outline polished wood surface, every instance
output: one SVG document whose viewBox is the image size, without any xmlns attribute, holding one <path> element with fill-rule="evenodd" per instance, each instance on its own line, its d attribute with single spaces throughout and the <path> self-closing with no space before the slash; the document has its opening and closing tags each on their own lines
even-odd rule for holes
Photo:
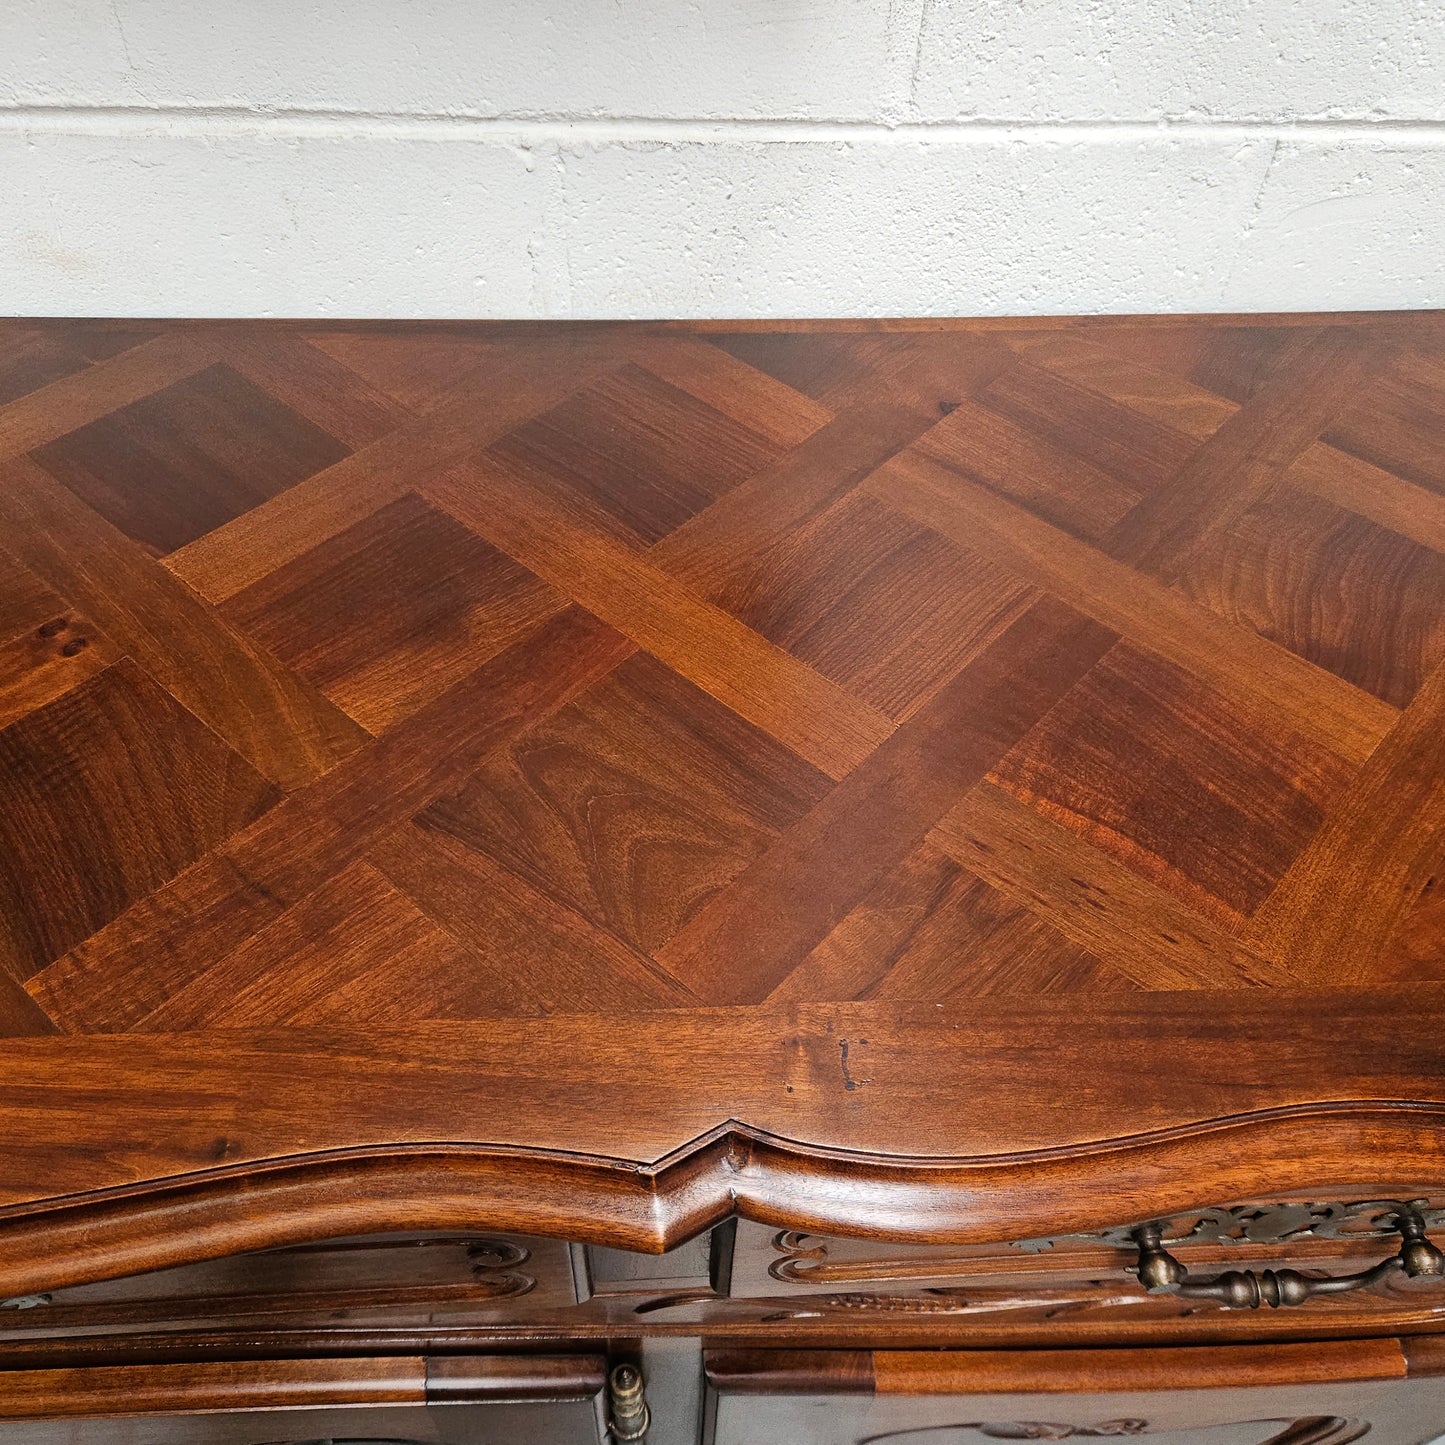
<svg viewBox="0 0 1445 1445">
<path fill-rule="evenodd" d="M 1178 1351 L 909 1352 L 708 1352 L 713 1445 L 746 1445 L 779 1439 L 813 1445 L 981 1445 L 993 1439 L 1036 1440 L 1163 1435 L 1182 1445 L 1346 1445 L 1363 1437 L 1396 1445 L 1423 1445 L 1437 1436 L 1445 1405 L 1439 1379 L 1413 1378 L 1401 1341 L 1379 1340 L 1360 1345 Z"/>
<path fill-rule="evenodd" d="M 0 328 L 0 1289 L 38 1288 L 344 1232 L 486 1226 L 658 1249 L 729 1215 L 903 1239 L 987 1239 L 1113 1224 L 1167 1208 L 1313 1187 L 1427 1189 L 1445 1177 L 1445 1050 L 1437 1026 L 1445 968 L 1445 323 L 1432 314 L 869 326 L 439 326 L 26 322 Z"/>
<path fill-rule="evenodd" d="M 426 1362 L 419 1358 L 394 1357 L 385 1359 L 359 1359 L 206 1363 L 5 1372 L 0 1420 L 69 1416 L 148 1415 L 162 1409 L 173 1412 L 415 1402 L 426 1400 Z"/>
<path fill-rule="evenodd" d="M 0 1421 L 39 1417 L 140 1415 L 228 1410 L 264 1410 L 380 1404 L 584 1399 L 597 1395 L 605 1381 L 605 1359 L 599 1355 L 531 1357 L 477 1356 L 464 1359 L 400 1357 L 205 1362 L 4 1372 L 0 1404 Z"/>
<path fill-rule="evenodd" d="M 110 1442 L 200 1445 L 250 1441 L 378 1440 L 443 1442 L 447 1445 L 515 1445 L 538 1440 L 554 1445 L 598 1445 L 598 1398 L 607 1377 L 603 1355 L 475 1356 L 461 1360 L 407 1356 L 206 1361 L 175 1364 L 86 1367 L 43 1370 L 9 1369 L 0 1374 L 0 1437 L 8 1445 L 106 1445 Z"/>
<path fill-rule="evenodd" d="M 1113 1391 L 1178 1390 L 1196 1388 L 1234 1389 L 1257 1386 L 1403 1378 L 1412 1372 L 1402 1342 L 1391 1338 L 1333 1343 L 1185 1349 L 986 1351 L 815 1351 L 710 1349 L 703 1361 L 712 1388 L 728 1393 L 791 1394 L 969 1395 L 1011 1393 L 1086 1394 Z"/>
</svg>

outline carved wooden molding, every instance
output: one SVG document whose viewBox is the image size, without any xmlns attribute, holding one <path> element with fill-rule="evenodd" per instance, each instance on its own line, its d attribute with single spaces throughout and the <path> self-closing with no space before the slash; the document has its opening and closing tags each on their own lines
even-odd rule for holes
<svg viewBox="0 0 1445 1445">
<path fill-rule="evenodd" d="M 1161 1243 L 1170 1248 L 1200 1244 L 1272 1244 L 1307 1238 L 1348 1239 L 1382 1239 L 1394 1236 L 1393 1218 L 1404 1205 L 1414 1206 L 1428 1229 L 1445 1228 L 1445 1208 L 1425 1199 L 1378 1199 L 1352 1202 L 1255 1204 L 1193 1210 L 1154 1221 L 1161 1228 Z M 1010 1241 L 1012 1248 L 1030 1252 L 1045 1252 L 1064 1242 L 1124 1249 L 1134 1249 L 1133 1231 L 1141 1221 L 1102 1230 L 1054 1237 Z"/>
<path fill-rule="evenodd" d="M 967 1318 L 989 1325 L 1101 1320 L 1112 1326 L 1127 1322 L 1158 1323 L 1212 1312 L 1213 1307 L 1177 1296 L 1147 1296 L 1124 1280 L 1116 1285 L 1092 1281 L 1072 1286 L 1042 1286 L 1031 1289 L 960 1290 L 936 1289 L 910 1294 L 849 1292 L 801 1297 L 786 1312 L 789 1319 L 813 1319 L 834 1314 L 857 1317 L 874 1315 Z M 1334 1321 L 1347 1313 L 1357 1325 L 1378 1323 L 1393 1328 L 1438 1320 L 1445 1312 L 1445 1303 L 1400 1293 L 1387 1284 L 1379 1292 L 1331 1300 L 1322 1307 Z"/>
<path fill-rule="evenodd" d="M 988 1438 L 1006 1440 L 1063 1440 L 1079 1438 L 1114 1438 L 1147 1435 L 1154 1428 L 1147 1419 L 1123 1418 L 1091 1424 L 1078 1425 L 1048 1421 L 987 1421 L 913 1427 L 867 1437 L 860 1445 L 929 1445 L 930 1439 L 952 1439 L 954 1432 L 972 1430 Z M 1262 1426 L 1277 1425 L 1283 1427 L 1263 1445 L 1344 1445 L 1368 1433 L 1369 1423 L 1340 1417 L 1321 1416 L 1290 1421 L 1264 1420 L 1246 1422 Z M 1165 1425 L 1158 1429 L 1178 1428 Z"/>
<path fill-rule="evenodd" d="M 535 1277 L 519 1268 L 531 1259 L 527 1248 L 508 1240 L 483 1238 L 471 1242 L 466 1249 L 473 1279 L 494 1298 L 513 1298 L 529 1293 L 537 1286 Z"/>
<path fill-rule="evenodd" d="M 1052 1285 L 991 1287 L 979 1277 L 979 1257 L 893 1256 L 875 1253 L 863 1258 L 831 1258 L 835 1240 L 787 1229 L 773 1236 L 772 1245 L 778 1256 L 768 1267 L 770 1277 L 803 1287 L 913 1279 L 972 1278 L 971 1287 L 932 1287 L 920 1293 L 832 1293 L 813 1299 L 814 1308 L 852 1312 L 1058 1316 L 1121 1309 L 1135 1313 L 1193 1313 L 1188 1302 L 1215 1288 L 1216 1280 L 1191 1280 L 1176 1290 L 1150 1289 L 1147 1297 L 1119 1282 L 1134 1274 L 1147 1284 L 1138 1265 L 1123 1260 L 1103 1277 Z M 1415 1228 L 1445 1228 L 1445 1211 L 1424 1199 L 1265 1203 L 1199 1209 L 1148 1223 L 1156 1248 L 1204 1243 L 1283 1244 L 1310 1238 L 1401 1240 L 1401 1215 L 1413 1219 Z M 1399 1263 L 1393 1255 L 1387 1262 L 1355 1275 L 1301 1275 L 1292 1270 L 1222 1275 L 1220 1280 L 1261 1282 L 1268 1304 L 1299 1304 L 1312 1293 L 1334 1297 L 1356 1288 L 1366 1292 L 1350 1303 L 1366 1304 L 1393 1283 L 1386 1265 Z M 1113 1249 L 1139 1259 L 1141 1225 L 1135 1223 L 1066 1237 L 1072 1242 Z M 1006 1246 L 1039 1254 L 1056 1240 L 1008 1241 Z M 1302 1298 L 1272 1298 L 1273 1282 L 1297 1284 Z M 1406 1273 L 1438 1274 L 1439 1254 L 1434 1250 L 1434 1268 L 1406 1269 Z M 1149 1309 L 1166 1299 L 1173 1302 L 1173 1310 Z M 1421 1248 L 1432 1248 L 1422 1233 L 1418 1237 Z M 1161 1258 L 1187 1273 L 1170 1255 Z"/>
<path fill-rule="evenodd" d="M 6 1371 L 5 1390 L 0 1396 L 0 1420 L 11 1421 L 141 1416 L 163 1412 L 180 1414 L 358 1405 L 411 1405 L 592 1398 L 603 1388 L 607 1361 L 602 1355 L 505 1355 L 456 1357 L 361 1356 L 288 1360 L 198 1361 Z"/>
<path fill-rule="evenodd" d="M 945 1432 L 973 1430 L 989 1438 L 1012 1440 L 1064 1440 L 1074 1438 L 1111 1438 L 1146 1434 L 1151 1429 L 1148 1421 L 1136 1418 L 1124 1418 L 1091 1425 L 1076 1425 L 1059 1422 L 1035 1421 L 992 1421 L 970 1422 L 941 1426 L 925 1426 L 868 1438 L 863 1445 L 876 1445 L 896 1441 L 924 1442 L 930 1433 L 942 1436 Z"/>
<path fill-rule="evenodd" d="M 1188 1302 L 1172 1298 L 1160 1300 L 1141 1295 L 1126 1283 L 1118 1285 L 1088 1282 L 1072 1286 L 1042 1286 L 1032 1289 L 966 1291 L 939 1289 L 913 1294 L 845 1292 L 807 1300 L 807 1309 L 852 1314 L 888 1314 L 1047 1318 L 1075 1317 L 1096 1312 L 1123 1311 L 1156 1320 L 1194 1312 Z"/>
<path fill-rule="evenodd" d="M 1090 1425 L 1080 1425 L 1043 1421 L 985 1421 L 918 1427 L 867 1437 L 862 1445 L 883 1445 L 887 1442 L 907 1442 L 911 1445 L 925 1445 L 930 1434 L 939 1438 L 956 1431 L 972 1430 L 992 1439 L 1017 1440 L 1063 1440 L 1075 1438 L 1113 1438 L 1146 1434 L 1151 1429 L 1148 1421 L 1136 1418 L 1123 1418 Z"/>
<path fill-rule="evenodd" d="M 1196 1209 L 1150 1221 L 1160 1229 L 1160 1244 L 1171 1249 L 1194 1245 L 1284 1244 L 1308 1239 L 1382 1240 L 1399 1238 L 1391 1221 L 1406 1207 L 1419 1216 L 1428 1230 L 1445 1229 L 1445 1208 L 1423 1198 L 1319 1203 L 1260 1203 Z M 777 1257 L 769 1266 L 768 1274 L 783 1282 L 820 1285 L 886 1279 L 930 1279 L 978 1275 L 980 1260 L 972 1257 L 871 1256 L 865 1260 L 831 1260 L 829 1240 L 803 1231 L 785 1229 L 772 1238 Z M 1138 1251 L 1134 1232 L 1142 1220 L 1098 1230 L 1050 1237 L 1000 1241 L 1001 1247 L 1040 1255 L 1065 1244 L 1123 1251 L 1131 1257 Z"/>
<path fill-rule="evenodd" d="M 1445 1106 L 1418 1102 L 1347 1101 L 1297 1105 L 1057 1149 L 960 1159 L 905 1158 L 821 1149 L 730 1122 L 651 1165 L 488 1145 L 396 1146 L 272 1160 L 0 1210 L 0 1296 L 14 1296 L 243 1252 L 345 1235 L 447 1229 L 536 1234 L 658 1253 L 733 1215 L 783 1228 L 923 1244 L 978 1243 L 1112 1228 L 1120 1216 L 1182 1217 L 1202 1197 L 1249 1198 L 1327 1188 L 1338 1192 L 1376 1190 L 1382 1181 L 1408 1181 L 1417 1194 L 1445 1181 Z"/>
</svg>

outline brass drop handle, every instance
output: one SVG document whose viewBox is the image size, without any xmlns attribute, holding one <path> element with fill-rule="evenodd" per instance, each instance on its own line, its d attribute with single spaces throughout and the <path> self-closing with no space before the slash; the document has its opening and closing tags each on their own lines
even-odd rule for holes
<svg viewBox="0 0 1445 1445">
<path fill-rule="evenodd" d="M 1175 1294 L 1187 1298 L 1214 1299 L 1227 1308 L 1259 1308 L 1263 1303 L 1273 1308 L 1297 1306 L 1314 1297 L 1341 1294 L 1370 1287 L 1399 1269 L 1409 1278 L 1445 1276 L 1445 1255 L 1427 1238 L 1423 1219 L 1413 1209 L 1396 1214 L 1393 1225 L 1403 1238 L 1399 1252 L 1368 1269 L 1346 1276 L 1307 1275 L 1293 1269 L 1269 1270 L 1230 1270 L 1207 1278 L 1189 1279 L 1187 1268 L 1164 1248 L 1159 1224 L 1143 1224 L 1130 1231 L 1139 1251 L 1135 1272 L 1149 1294 Z"/>
</svg>

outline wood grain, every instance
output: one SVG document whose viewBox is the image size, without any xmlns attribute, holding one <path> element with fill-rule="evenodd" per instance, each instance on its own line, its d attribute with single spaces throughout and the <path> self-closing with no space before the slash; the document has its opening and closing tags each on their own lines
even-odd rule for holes
<svg viewBox="0 0 1445 1445">
<path fill-rule="evenodd" d="M 1326 1384 L 1341 1380 L 1399 1379 L 1406 1373 L 1403 1351 L 1395 1339 L 1328 1343 L 1187 1350 L 1041 1352 L 1034 1356 L 998 1352 L 941 1356 L 917 1352 L 877 1352 L 873 1358 L 878 1395 L 954 1394 L 1033 1391 L 1052 1394 L 1092 1393 L 1113 1390 L 1180 1390 L 1192 1388 L 1234 1389 L 1281 1384 Z"/>
<path fill-rule="evenodd" d="M 29 568 L 96 622 L 111 640 L 145 667 L 174 697 L 283 788 L 293 788 L 316 777 L 361 746 L 365 734 L 338 709 L 259 646 L 237 632 L 164 569 L 152 563 L 141 548 L 28 461 L 10 463 L 0 483 L 0 524 L 6 528 L 8 546 Z"/>
<path fill-rule="evenodd" d="M 0 1401 L 0 1419 L 14 1420 L 125 1415 L 142 1416 L 159 1412 L 201 1412 L 372 1403 L 422 1403 L 426 1397 L 424 1360 L 398 1357 L 389 1359 L 228 1362 L 7 1372 L 6 1391 Z"/>
<path fill-rule="evenodd" d="M 156 555 L 164 555 L 213 530 L 348 455 L 346 447 L 226 365 L 220 363 L 68 433 L 31 454 L 37 462 L 118 529 Z"/>
<path fill-rule="evenodd" d="M 1393 722 L 1396 710 L 1277 646 L 1259 646 L 1246 630 L 1222 624 L 1209 611 L 1009 504 L 949 464 L 951 441 L 942 422 L 917 447 L 900 454 L 867 480 L 866 487 L 918 521 L 1001 560 L 1027 580 L 1207 682 L 1277 713 L 1281 724 L 1308 733 L 1350 758 L 1362 760 L 1373 751 Z"/>
<path fill-rule="evenodd" d="M 1146 988 L 1234 987 L 1242 983 L 1287 987 L 1299 984 L 1291 973 L 1251 950 L 1205 915 L 1182 905 L 1146 877 L 1111 858 L 1078 833 L 986 782 L 975 788 L 941 820 L 930 837 L 960 863 L 1022 903 L 1082 947 L 1099 950 L 1117 968 Z"/>
<path fill-rule="evenodd" d="M 1165 485 L 1152 493 L 1111 529 L 1104 546 L 1108 554 L 1152 575 L 1171 581 L 1193 552 L 1229 526 L 1311 444 L 1341 408 L 1354 401 L 1361 383 L 1377 364 L 1378 344 L 1351 331 L 1325 331 L 1283 350 L 1278 365 L 1267 374 L 1243 406 L 1191 454 Z"/>
<path fill-rule="evenodd" d="M 1407 1361 L 1398 1339 L 1369 1341 L 1223 1348 L 1041 1351 L 817 1351 L 712 1349 L 705 1356 L 706 1375 L 713 1388 L 726 1394 L 874 1394 L 882 1396 L 1080 1394 L 1200 1388 L 1233 1389 L 1276 1384 L 1325 1384 L 1340 1380 L 1403 1379 Z"/>
<path fill-rule="evenodd" d="M 1385 990 L 1295 995 L 1287 1012 L 1268 989 L 1215 994 L 1204 1048 L 1196 995 L 1138 992 L 1093 1003 L 1082 1030 L 1080 1000 L 993 999 L 987 1009 L 877 1003 L 797 1006 L 781 1012 L 695 1009 L 633 1014 L 623 1039 L 613 1016 L 443 1022 L 412 1026 L 93 1036 L 80 1056 L 69 1039 L 34 1037 L 7 1044 L 6 1218 L 0 1232 L 0 1291 L 7 1295 L 342 1234 L 480 1228 L 540 1233 L 655 1253 L 737 1213 L 773 1226 L 908 1242 L 970 1243 L 1095 1229 L 1199 1206 L 1200 1199 L 1257 1199 L 1316 1190 L 1428 1192 L 1445 1167 L 1445 1102 L 1434 1013 L 1442 989 L 1425 984 L 1405 1004 Z M 123 1091 L 129 1134 L 92 1106 L 98 1090 Z M 1328 1074 L 1337 1102 L 1312 1102 L 1315 1079 Z M 1059 1108 L 1058 1079 L 1088 1080 Z M 670 1058 L 685 1060 L 674 1085 L 660 1091 Z M 1359 1006 L 1348 1031 L 1338 1028 L 1344 1002 Z"/>
<path fill-rule="evenodd" d="M 662 571 L 607 535 L 580 528 L 560 506 L 532 487 L 527 480 L 489 457 L 484 465 L 460 469 L 428 483 L 423 494 L 554 586 L 566 578 L 566 590 L 583 606 L 833 777 L 844 776 L 893 731 L 889 719 L 722 611 L 683 588 Z"/>
<path fill-rule="evenodd" d="M 1445 523 L 1440 319 L 1358 316 L 807 324 L 0 323 L 0 1257 L 11 1280 L 105 1273 L 363 1228 L 439 1228 L 493 1214 L 525 1229 L 656 1249 L 729 1214 L 926 1239 L 1103 1223 L 1278 1190 L 1438 1186 L 1445 1058 L 1434 1017 L 1445 969 Z"/>
<path fill-rule="evenodd" d="M 1006 748 L 1024 734 L 1107 649 L 1114 636 L 1055 602 L 1035 604 L 959 675 L 725 891 L 710 901 L 658 954 L 665 967 L 696 993 L 728 1002 L 751 1002 L 765 997 L 881 873 L 915 848 L 952 799 L 977 780 Z M 836 867 L 845 847 L 849 866 Z"/>
<path fill-rule="evenodd" d="M 227 600 L 219 610 L 241 633 L 253 637 L 375 735 L 430 700 L 532 630 L 563 604 L 559 594 L 470 532 L 409 493 Z M 372 621 L 374 605 L 384 598 L 384 627 Z"/>
<path fill-rule="evenodd" d="M 1276 957 L 1307 980 L 1361 978 L 1381 970 L 1379 956 L 1412 902 L 1432 890 L 1440 871 L 1445 813 L 1445 791 L 1438 785 L 1439 769 L 1445 766 L 1445 666 L 1437 669 L 1361 772 L 1356 783 L 1301 852 L 1253 917 L 1248 935 L 1253 946 Z"/>
<path fill-rule="evenodd" d="M 280 793 L 128 659 L 109 667 L 0 732 L 0 858 L 4 964 L 22 981 L 274 805 Z"/>
<path fill-rule="evenodd" d="M 17 456 L 101 419 L 120 408 L 149 397 L 169 385 L 189 378 L 219 359 L 213 347 L 179 327 L 164 333 L 88 368 L 60 376 L 47 385 L 25 392 L 0 409 L 0 458 Z"/>
</svg>

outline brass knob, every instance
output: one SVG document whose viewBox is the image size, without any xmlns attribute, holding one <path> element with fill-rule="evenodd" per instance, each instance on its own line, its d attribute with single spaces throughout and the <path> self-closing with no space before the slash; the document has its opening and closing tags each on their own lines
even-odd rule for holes
<svg viewBox="0 0 1445 1445">
<path fill-rule="evenodd" d="M 1445 1273 L 1445 1254 L 1426 1238 L 1423 1220 L 1418 1215 L 1410 1214 L 1398 1217 L 1396 1226 L 1404 1238 L 1398 1259 L 1408 1277 L 1439 1276 Z"/>
<path fill-rule="evenodd" d="M 608 1380 L 609 1428 L 614 1439 L 620 1441 L 633 1441 L 643 1439 L 650 1426 L 650 1412 L 645 1396 L 644 1382 L 640 1370 L 632 1364 L 622 1363 L 613 1368 Z"/>
</svg>

